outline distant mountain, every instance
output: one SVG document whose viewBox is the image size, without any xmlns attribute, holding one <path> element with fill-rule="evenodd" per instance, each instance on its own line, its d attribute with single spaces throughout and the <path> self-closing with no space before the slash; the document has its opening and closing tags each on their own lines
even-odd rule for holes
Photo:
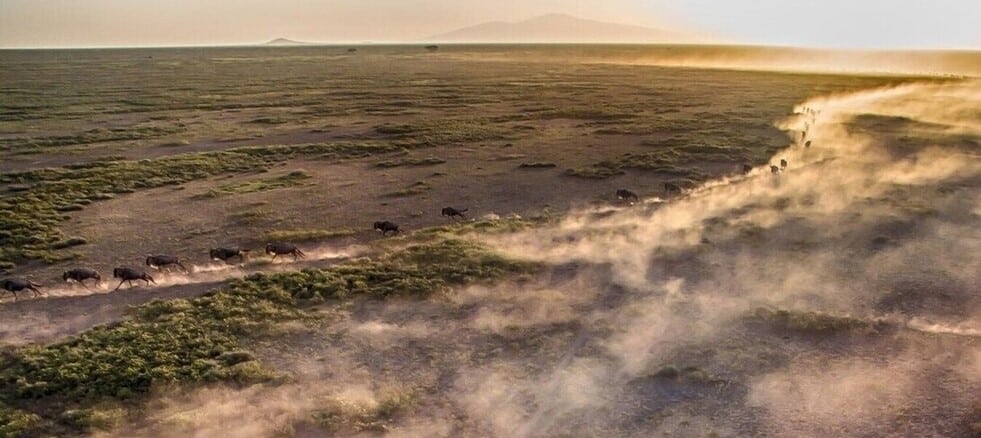
<svg viewBox="0 0 981 438">
<path fill-rule="evenodd" d="M 314 43 L 302 42 L 291 40 L 284 38 L 277 38 L 264 43 L 261 45 L 268 46 L 295 46 L 310 45 Z"/>
<path fill-rule="evenodd" d="M 424 38 L 428 41 L 453 42 L 537 43 L 586 43 L 590 42 L 603 43 L 663 43 L 694 42 L 698 39 L 695 36 L 652 28 L 582 19 L 563 14 L 549 14 L 518 22 L 488 22 Z"/>
</svg>

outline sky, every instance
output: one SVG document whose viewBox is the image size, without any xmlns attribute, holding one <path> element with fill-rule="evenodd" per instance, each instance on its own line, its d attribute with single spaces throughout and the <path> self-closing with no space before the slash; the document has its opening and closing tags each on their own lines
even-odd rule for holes
<svg viewBox="0 0 981 438">
<path fill-rule="evenodd" d="M 937 48 L 981 50 L 981 0 L 494 0 L 56 0 L 0 0 L 0 47 L 79 47 L 201 45 L 259 43 L 279 37 L 311 42 L 412 42 L 432 35 L 487 21 L 517 21 L 548 13 L 563 13 L 583 18 L 710 35 L 717 40 L 734 43 L 835 48 Z"/>
</svg>

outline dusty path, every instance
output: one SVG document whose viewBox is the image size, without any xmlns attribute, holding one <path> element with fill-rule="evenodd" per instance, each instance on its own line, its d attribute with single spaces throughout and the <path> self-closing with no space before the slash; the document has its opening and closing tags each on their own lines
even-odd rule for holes
<svg viewBox="0 0 981 438">
<path fill-rule="evenodd" d="M 140 281 L 138 286 L 131 287 L 124 285 L 117 291 L 112 291 L 119 283 L 110 278 L 98 287 L 88 288 L 76 285 L 70 285 L 47 289 L 44 298 L 25 298 L 15 301 L 6 294 L 0 308 L 0 343 L 15 345 L 29 343 L 48 343 L 95 326 L 122 319 L 129 308 L 156 299 L 171 299 L 196 297 L 216 288 L 228 280 L 260 272 L 274 272 L 295 271 L 308 268 L 323 268 L 355 256 L 367 254 L 365 247 L 351 246 L 346 251 L 326 253 L 327 257 L 318 257 L 320 253 L 312 251 L 310 259 L 293 262 L 250 264 L 240 266 L 217 263 L 190 266 L 191 274 L 150 272 L 157 280 L 157 285 L 144 286 Z"/>
</svg>

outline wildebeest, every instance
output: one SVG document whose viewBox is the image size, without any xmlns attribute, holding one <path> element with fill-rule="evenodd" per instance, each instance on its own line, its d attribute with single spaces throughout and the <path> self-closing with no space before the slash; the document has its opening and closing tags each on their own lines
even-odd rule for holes
<svg viewBox="0 0 981 438">
<path fill-rule="evenodd" d="M 101 276 L 97 271 L 87 268 L 74 268 L 64 272 L 62 277 L 64 282 L 73 281 L 85 286 L 84 280 L 95 279 L 94 285 L 99 285 L 101 282 Z"/>
<path fill-rule="evenodd" d="M 639 202 L 639 196 L 635 193 L 627 189 L 618 189 L 615 193 L 617 198 L 622 201 L 629 202 Z"/>
<path fill-rule="evenodd" d="M 392 232 L 392 234 L 398 234 L 400 231 L 398 225 L 392 222 L 388 221 L 376 221 L 373 225 L 373 230 L 381 231 L 385 236 L 388 232 Z"/>
<path fill-rule="evenodd" d="M 788 163 L 786 159 L 781 159 L 780 161 L 780 165 L 781 169 L 785 169 L 788 165 Z"/>
<path fill-rule="evenodd" d="M 431 51 L 436 51 L 440 48 L 439 47 L 438 45 L 429 45 L 425 46 L 425 49 Z"/>
<path fill-rule="evenodd" d="M 780 168 L 778 166 L 772 165 L 770 167 L 771 173 L 776 174 L 780 172 Z"/>
<path fill-rule="evenodd" d="M 141 280 L 145 281 L 147 286 L 152 283 L 156 284 L 153 278 L 149 274 L 142 270 L 130 267 L 118 267 L 113 270 L 113 278 L 121 279 L 120 283 L 113 291 L 117 290 L 121 287 L 123 283 L 128 283 L 131 288 L 133 286 L 132 282 L 135 280 Z"/>
<path fill-rule="evenodd" d="M 295 261 L 299 258 L 305 257 L 305 254 L 297 247 L 295 245 L 283 243 L 268 243 L 265 247 L 265 253 L 273 256 L 274 261 L 278 255 L 292 255 Z"/>
<path fill-rule="evenodd" d="M 667 193 L 680 193 L 683 191 L 682 187 L 674 183 L 668 182 L 664 184 L 664 188 Z"/>
<path fill-rule="evenodd" d="M 220 260 L 225 262 L 237 256 L 243 263 L 245 255 L 250 251 L 237 248 L 212 248 L 209 252 L 209 257 L 213 260 Z"/>
<path fill-rule="evenodd" d="M 26 289 L 32 291 L 35 297 L 41 295 L 39 288 L 41 285 L 25 279 L 9 278 L 0 281 L 0 287 L 14 295 L 14 299 L 18 300 L 17 292 L 19 292 Z"/>
<path fill-rule="evenodd" d="M 804 143 L 805 148 L 809 148 L 811 146 L 812 142 L 811 140 L 809 140 Z"/>
<path fill-rule="evenodd" d="M 751 173 L 754 167 L 748 164 L 743 164 L 742 169 L 743 175 Z"/>
<path fill-rule="evenodd" d="M 175 265 L 187 272 L 187 269 L 180 261 L 178 257 L 166 255 L 148 255 L 144 264 L 153 268 L 158 269 Z"/>
<path fill-rule="evenodd" d="M 465 218 L 464 213 L 470 209 L 466 208 L 459 210 L 452 207 L 444 207 L 441 211 L 441 216 L 447 216 L 451 218 L 458 216 L 461 218 Z"/>
</svg>

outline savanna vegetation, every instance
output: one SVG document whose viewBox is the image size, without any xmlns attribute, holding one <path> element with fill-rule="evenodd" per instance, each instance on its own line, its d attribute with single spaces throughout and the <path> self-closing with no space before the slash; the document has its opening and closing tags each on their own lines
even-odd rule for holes
<svg viewBox="0 0 981 438">
<path fill-rule="evenodd" d="M 178 384 L 183 385 L 222 382 L 237 385 L 277 381 L 277 372 L 263 367 L 245 348 L 250 337 L 281 321 L 315 321 L 319 314 L 311 309 L 312 304 L 344 300 L 359 295 L 382 298 L 398 295 L 421 296 L 449 291 L 449 287 L 536 272 L 539 266 L 502 257 L 478 244 L 456 239 L 432 239 L 375 259 L 360 259 L 325 269 L 314 269 L 276 274 L 260 274 L 234 281 L 199 298 L 155 301 L 134 308 L 130 319 L 87 330 L 66 340 L 45 346 L 29 346 L 6 351 L 0 363 L 0 413 L 5 433 L 27 436 L 81 432 L 99 424 L 92 420 L 109 410 L 132 409 L 154 386 Z M 339 421 L 327 412 L 321 420 L 332 424 Z"/>
</svg>

